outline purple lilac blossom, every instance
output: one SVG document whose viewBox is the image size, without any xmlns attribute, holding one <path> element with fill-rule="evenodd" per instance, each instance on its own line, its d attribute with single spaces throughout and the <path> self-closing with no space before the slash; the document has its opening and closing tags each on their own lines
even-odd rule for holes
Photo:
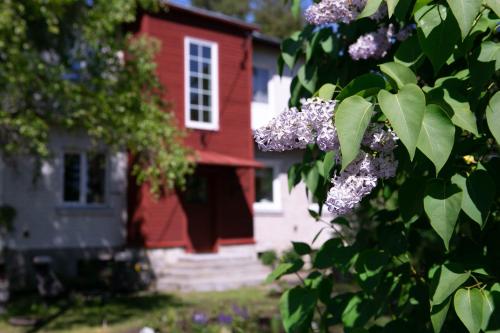
<svg viewBox="0 0 500 333">
<path fill-rule="evenodd" d="M 192 317 L 192 319 L 193 323 L 201 325 L 204 325 L 208 323 L 209 319 L 207 315 L 201 312 L 195 312 Z"/>
<path fill-rule="evenodd" d="M 226 315 L 228 314 L 220 313 L 218 317 L 218 322 L 221 324 L 230 325 L 232 323 L 233 319 L 231 315 Z"/>
<path fill-rule="evenodd" d="M 235 315 L 236 315 L 240 317 L 245 320 L 246 320 L 249 318 L 249 314 L 247 308 L 245 307 L 242 308 L 235 304 L 233 304 L 232 309 Z"/>
<path fill-rule="evenodd" d="M 388 27 L 381 27 L 376 31 L 360 36 L 355 43 L 351 44 L 348 49 L 349 54 L 353 60 L 370 59 L 370 58 L 377 59 L 385 57 L 395 41 L 403 41 L 411 35 L 414 29 L 412 26 L 408 26 L 395 33 L 394 27 L 391 23 Z"/>
<path fill-rule="evenodd" d="M 304 15 L 307 22 L 314 25 L 322 25 L 334 23 L 349 23 L 357 18 L 365 6 L 367 1 L 368 0 L 323 0 L 318 3 L 313 4 L 307 8 Z M 379 21 L 387 16 L 387 8 L 385 4 L 382 4 L 377 12 L 370 17 L 378 22 Z"/>
<path fill-rule="evenodd" d="M 307 145 L 315 142 L 316 135 L 321 138 L 321 142 L 329 141 L 330 145 L 318 143 L 320 147 L 335 149 L 333 143 L 339 141 L 336 137 L 336 132 L 333 126 L 332 119 L 336 101 L 325 101 L 318 98 L 310 98 L 312 99 L 302 100 L 301 112 L 296 108 L 287 109 L 282 113 L 271 120 L 269 124 L 256 130 L 254 136 L 256 142 L 262 151 L 283 151 L 295 149 L 304 149 Z"/>
<path fill-rule="evenodd" d="M 361 145 L 362 150 L 358 156 L 347 168 L 332 179 L 332 186 L 328 193 L 326 204 L 331 212 L 338 215 L 344 214 L 355 208 L 365 196 L 369 194 L 377 185 L 378 179 L 387 179 L 395 176 L 397 166 L 397 162 L 394 157 L 393 151 L 396 146 L 397 137 L 391 129 L 385 129 L 384 125 L 379 123 L 370 124 L 363 137 Z M 305 143 L 317 143 L 319 148 L 324 151 L 332 150 L 339 152 L 340 147 L 334 120 L 335 109 L 337 101 L 326 101 L 319 98 L 310 98 L 301 101 L 301 111 L 295 108 L 289 109 L 276 117 L 267 125 L 255 131 L 255 139 L 261 150 L 268 151 L 280 151 L 305 147 Z M 305 135 L 299 133 L 308 133 Z"/>
</svg>

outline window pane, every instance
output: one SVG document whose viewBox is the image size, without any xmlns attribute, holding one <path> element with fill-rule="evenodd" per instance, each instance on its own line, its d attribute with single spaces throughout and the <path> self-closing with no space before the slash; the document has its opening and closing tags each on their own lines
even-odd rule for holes
<svg viewBox="0 0 500 333">
<path fill-rule="evenodd" d="M 210 74 L 210 64 L 204 63 L 202 63 L 202 73 L 205 74 Z"/>
<path fill-rule="evenodd" d="M 198 105 L 199 103 L 199 95 L 196 93 L 190 93 L 190 104 L 193 105 Z"/>
<path fill-rule="evenodd" d="M 212 58 L 211 57 L 211 51 L 210 47 L 208 47 L 204 46 L 203 49 L 202 54 L 203 58 L 208 59 Z"/>
<path fill-rule="evenodd" d="M 193 73 L 197 73 L 198 71 L 198 62 L 194 60 L 190 60 L 190 71 Z"/>
<path fill-rule="evenodd" d="M 253 101 L 263 103 L 268 103 L 268 92 L 269 72 L 267 69 L 255 67 L 253 69 Z"/>
<path fill-rule="evenodd" d="M 191 76 L 190 79 L 190 87 L 193 88 L 198 88 L 199 83 L 199 79 L 196 77 Z"/>
<path fill-rule="evenodd" d="M 273 202 L 273 168 L 263 168 L 255 170 L 255 180 L 256 198 L 255 202 Z"/>
<path fill-rule="evenodd" d="M 205 94 L 203 96 L 203 106 L 211 107 L 209 106 L 211 106 L 210 101 L 210 96 Z"/>
<path fill-rule="evenodd" d="M 203 121 L 206 122 L 211 122 L 211 115 L 210 111 L 204 110 L 203 113 Z"/>
<path fill-rule="evenodd" d="M 208 79 L 203 79 L 202 82 L 202 88 L 205 90 L 210 90 L 210 80 Z"/>
<path fill-rule="evenodd" d="M 197 121 L 199 120 L 198 111 L 197 109 L 190 109 L 190 119 L 193 121 Z"/>
<path fill-rule="evenodd" d="M 87 197 L 86 199 L 87 203 L 105 203 L 105 181 L 106 159 L 104 154 L 100 153 L 92 153 L 87 155 Z"/>
<path fill-rule="evenodd" d="M 81 158 L 80 154 L 64 154 L 64 169 L 63 200 L 66 202 L 80 202 L 80 193 L 81 167 L 80 160 Z"/>
<path fill-rule="evenodd" d="M 194 44 L 190 44 L 189 46 L 190 50 L 190 55 L 194 56 L 198 56 L 198 46 Z"/>
</svg>

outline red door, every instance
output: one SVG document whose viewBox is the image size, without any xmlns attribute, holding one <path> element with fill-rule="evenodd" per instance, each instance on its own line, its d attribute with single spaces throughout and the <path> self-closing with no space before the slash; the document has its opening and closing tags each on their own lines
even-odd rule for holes
<svg viewBox="0 0 500 333">
<path fill-rule="evenodd" d="M 216 226 L 215 207 L 216 203 L 215 188 L 215 174 L 206 168 L 199 167 L 195 173 L 189 178 L 186 186 L 186 190 L 181 194 L 181 200 L 183 208 L 187 216 L 188 224 L 188 232 L 193 252 L 199 253 L 216 252 Z"/>
</svg>

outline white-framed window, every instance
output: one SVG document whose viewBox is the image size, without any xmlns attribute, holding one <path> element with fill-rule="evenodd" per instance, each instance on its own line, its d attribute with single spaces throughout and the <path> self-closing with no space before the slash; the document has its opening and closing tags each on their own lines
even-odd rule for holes
<svg viewBox="0 0 500 333">
<path fill-rule="evenodd" d="M 189 37 L 185 37 L 184 42 L 185 76 L 185 119 L 186 127 L 190 128 L 210 130 L 219 130 L 218 80 L 218 47 L 217 43 Z"/>
<path fill-rule="evenodd" d="M 64 205 L 74 205 L 78 206 L 85 205 L 95 206 L 104 205 L 106 201 L 106 171 L 107 159 L 105 154 L 100 152 L 65 152 L 63 155 L 63 171 L 62 200 Z"/>
<path fill-rule="evenodd" d="M 281 189 L 279 177 L 279 164 L 275 161 L 262 161 L 265 167 L 255 169 L 255 198 L 253 207 L 256 212 L 271 213 L 278 213 L 282 211 L 281 193 Z"/>
<path fill-rule="evenodd" d="M 262 103 L 267 104 L 269 99 L 268 85 L 270 78 L 270 71 L 266 68 L 257 66 L 253 66 L 253 93 L 252 98 L 253 102 Z"/>
</svg>

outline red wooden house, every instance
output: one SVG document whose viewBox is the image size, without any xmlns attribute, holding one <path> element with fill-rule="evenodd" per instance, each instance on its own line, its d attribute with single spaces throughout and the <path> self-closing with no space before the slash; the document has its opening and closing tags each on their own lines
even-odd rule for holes
<svg viewBox="0 0 500 333">
<path fill-rule="evenodd" d="M 252 32 L 256 26 L 198 9 L 194 10 L 183 6 L 169 5 L 168 11 L 156 14 L 146 13 L 142 14 L 137 24 L 138 33 L 151 36 L 161 41 L 161 50 L 157 56 L 158 72 L 161 82 L 166 88 L 165 100 L 173 104 L 173 109 L 180 125 L 188 129 L 187 144 L 195 149 L 199 159 L 195 174 L 189 179 L 187 192 L 176 191 L 158 199 L 151 195 L 147 186 L 137 187 L 129 186 L 129 215 L 128 236 L 130 244 L 150 249 L 161 248 L 183 248 L 186 252 L 197 253 L 217 252 L 225 245 L 254 244 L 253 226 L 254 168 L 259 165 L 254 159 L 254 151 L 250 125 L 252 93 Z"/>
</svg>

